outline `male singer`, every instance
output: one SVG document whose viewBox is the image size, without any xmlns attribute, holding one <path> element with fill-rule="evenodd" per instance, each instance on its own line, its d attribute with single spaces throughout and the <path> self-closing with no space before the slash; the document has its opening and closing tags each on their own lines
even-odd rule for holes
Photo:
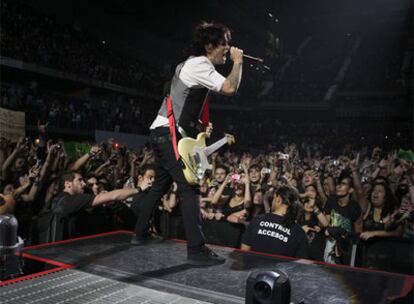
<svg viewBox="0 0 414 304">
<path fill-rule="evenodd" d="M 196 27 L 190 48 L 190 55 L 186 61 L 179 64 L 176 69 L 171 84 L 169 95 L 165 97 L 157 116 L 151 126 L 150 141 L 156 157 L 156 178 L 150 191 L 143 199 L 135 230 L 135 234 L 130 243 L 136 245 L 145 244 L 155 240 L 148 233 L 150 217 L 162 195 L 166 193 L 173 181 L 177 182 L 187 243 L 187 259 L 190 264 L 199 265 L 212 265 L 224 263 L 225 259 L 221 257 L 205 246 L 205 239 L 201 227 L 201 222 L 199 198 L 199 187 L 188 184 L 182 172 L 182 164 L 177 153 L 176 144 L 178 139 L 189 136 L 194 138 L 204 128 L 211 135 L 212 127 L 208 121 L 204 121 L 204 126 L 200 129 L 200 119 L 208 117 L 204 111 L 206 98 L 210 90 L 225 95 L 235 95 L 241 82 L 243 58 L 243 51 L 235 47 L 230 47 L 229 43 L 231 38 L 229 27 L 220 24 L 203 22 Z M 223 65 L 226 61 L 226 56 L 229 51 L 233 65 L 231 71 L 226 78 L 215 70 L 215 65 Z"/>
</svg>

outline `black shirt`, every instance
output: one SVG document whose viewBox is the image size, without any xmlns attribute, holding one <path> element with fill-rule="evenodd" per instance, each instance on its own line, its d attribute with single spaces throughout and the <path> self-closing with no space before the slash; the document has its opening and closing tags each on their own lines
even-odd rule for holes
<svg viewBox="0 0 414 304">
<path fill-rule="evenodd" d="M 95 196 L 91 194 L 79 194 L 71 195 L 65 192 L 61 192 L 52 202 L 51 206 L 51 210 L 56 216 L 56 225 L 54 228 L 55 240 L 60 240 L 74 237 L 82 235 L 84 227 L 80 227 L 77 221 L 82 210 L 92 207 L 93 199 L 94 201 Z"/>
<path fill-rule="evenodd" d="M 234 207 L 230 207 L 229 204 L 227 204 L 223 207 L 221 212 L 222 212 L 225 217 L 225 219 L 232 214 L 243 210 L 244 209 L 245 209 L 244 203 L 242 203 Z"/>
<path fill-rule="evenodd" d="M 79 194 L 71 195 L 66 192 L 62 192 L 53 200 L 52 205 L 52 211 L 58 214 L 63 217 L 69 217 L 74 215 L 78 212 L 85 209 L 92 207 L 92 203 L 96 195 L 88 194 Z"/>
<path fill-rule="evenodd" d="M 338 203 L 339 198 L 337 195 L 333 195 L 328 198 L 325 207 L 325 213 L 330 216 L 330 227 L 339 227 L 344 229 L 349 232 L 354 232 L 354 223 L 361 215 L 361 209 L 359 205 L 356 201 L 352 200 L 345 206 L 341 207 Z"/>
<path fill-rule="evenodd" d="M 301 258 L 308 258 L 309 254 L 309 248 L 306 235 L 302 228 L 297 224 L 293 224 L 289 229 L 282 224 L 284 219 L 283 217 L 272 213 L 259 215 L 252 219 L 242 239 L 242 243 L 251 246 L 251 250 L 261 252 Z"/>
</svg>

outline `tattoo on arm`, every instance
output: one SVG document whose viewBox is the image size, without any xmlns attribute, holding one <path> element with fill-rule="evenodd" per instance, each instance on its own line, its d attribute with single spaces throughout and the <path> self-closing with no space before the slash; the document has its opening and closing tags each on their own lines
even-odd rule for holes
<svg viewBox="0 0 414 304">
<path fill-rule="evenodd" d="M 229 75 L 227 76 L 227 80 L 230 82 L 231 86 L 235 88 L 236 90 L 237 91 L 240 85 L 242 73 L 242 63 L 234 63 L 231 71 Z"/>
</svg>

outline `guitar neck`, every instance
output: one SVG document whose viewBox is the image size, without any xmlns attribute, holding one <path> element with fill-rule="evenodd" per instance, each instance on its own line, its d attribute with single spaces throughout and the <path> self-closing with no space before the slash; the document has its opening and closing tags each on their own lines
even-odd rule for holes
<svg viewBox="0 0 414 304">
<path fill-rule="evenodd" d="M 224 137 L 218 141 L 205 148 L 205 152 L 206 156 L 208 156 L 217 150 L 221 147 L 225 145 L 227 142 L 227 138 L 226 136 Z"/>
</svg>

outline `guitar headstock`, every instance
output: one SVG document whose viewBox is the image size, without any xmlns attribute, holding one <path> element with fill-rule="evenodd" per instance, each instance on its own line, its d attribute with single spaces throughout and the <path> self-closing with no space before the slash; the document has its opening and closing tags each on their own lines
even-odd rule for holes
<svg viewBox="0 0 414 304">
<path fill-rule="evenodd" d="M 235 137 L 233 135 L 229 134 L 225 134 L 225 136 L 227 140 L 228 145 L 231 145 L 235 143 Z"/>
</svg>

